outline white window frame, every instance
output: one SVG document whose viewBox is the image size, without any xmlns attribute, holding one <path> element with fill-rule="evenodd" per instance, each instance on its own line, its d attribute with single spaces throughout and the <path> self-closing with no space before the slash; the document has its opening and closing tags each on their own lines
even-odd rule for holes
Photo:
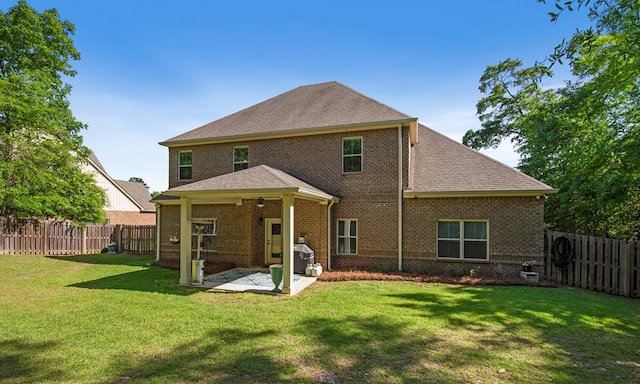
<svg viewBox="0 0 640 384">
<path fill-rule="evenodd" d="M 234 146 L 233 149 L 232 158 L 233 156 L 233 162 L 232 166 L 233 172 L 239 171 L 245 169 L 249 168 L 249 146 Z M 240 161 L 236 160 L 236 149 L 246 149 L 247 151 L 247 157 L 246 161 L 242 160 Z M 236 165 L 242 165 L 243 167 L 239 169 L 236 169 Z"/>
<path fill-rule="evenodd" d="M 191 247 L 192 251 L 197 252 L 197 233 L 196 224 L 204 224 L 205 226 L 203 230 L 202 237 L 202 242 L 206 244 L 201 250 L 201 252 L 217 252 L 218 248 L 218 235 L 217 231 L 218 227 L 217 220 L 216 218 L 193 218 L 191 222 Z M 212 243 L 211 239 L 215 240 Z"/>
<path fill-rule="evenodd" d="M 488 261 L 490 258 L 489 250 L 490 232 L 490 225 L 489 220 L 481 219 L 441 219 L 436 221 L 436 255 L 438 259 L 453 260 L 484 261 Z M 464 231 L 464 223 L 472 223 L 485 223 L 486 227 L 486 238 L 482 239 L 466 238 Z M 485 246 L 486 258 L 465 258 L 465 242 L 485 242 Z M 459 226 L 459 238 L 439 238 L 439 224 L 442 222 L 456 222 Z M 440 256 L 440 251 L 439 247 L 440 241 L 454 241 L 458 239 L 459 245 L 459 253 L 458 257 L 450 257 Z"/>
<path fill-rule="evenodd" d="M 181 181 L 188 180 L 192 180 L 193 178 L 193 153 L 190 149 L 189 151 L 179 151 L 178 156 L 178 180 Z M 191 163 L 192 164 L 186 165 L 181 164 L 181 160 L 182 156 L 180 156 L 184 153 L 190 153 L 191 155 Z M 191 178 L 182 178 L 182 172 L 180 171 L 184 168 L 190 168 L 191 170 Z"/>
<path fill-rule="evenodd" d="M 363 156 L 364 150 L 363 146 L 364 144 L 362 136 L 357 136 L 353 137 L 346 137 L 342 138 L 341 144 L 341 148 L 342 158 L 341 156 L 342 164 L 342 174 L 349 174 L 362 173 L 363 169 L 363 163 L 364 165 Z M 351 154 L 345 155 L 344 151 L 345 147 L 345 140 L 360 140 L 360 148 L 361 152 L 358 154 Z M 360 157 L 360 171 L 345 171 L 345 157 Z"/>
<path fill-rule="evenodd" d="M 357 255 L 358 251 L 358 235 L 359 231 L 357 219 L 337 219 L 336 226 L 336 233 L 337 237 L 336 244 L 336 253 L 342 255 Z M 345 233 L 342 235 L 340 235 L 340 222 L 344 222 Z M 355 234 L 351 234 L 351 224 L 353 221 L 355 224 Z M 340 247 L 340 239 L 344 239 L 345 246 L 341 251 Z M 355 249 L 352 253 L 351 245 L 351 241 L 353 238 L 355 241 Z"/>
</svg>

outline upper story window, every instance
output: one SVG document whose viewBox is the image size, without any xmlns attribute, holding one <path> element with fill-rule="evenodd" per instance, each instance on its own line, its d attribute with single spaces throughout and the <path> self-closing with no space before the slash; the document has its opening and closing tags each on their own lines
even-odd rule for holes
<svg viewBox="0 0 640 384">
<path fill-rule="evenodd" d="M 245 169 L 249 168 L 249 149 L 246 145 L 242 147 L 233 147 L 233 170 L 234 172 Z"/>
<path fill-rule="evenodd" d="M 357 220 L 353 219 L 339 219 L 337 223 L 338 224 L 337 249 L 338 247 L 337 254 L 357 254 Z"/>
<path fill-rule="evenodd" d="M 343 150 L 343 173 L 355 173 L 362 172 L 362 137 L 353 137 L 349 138 L 343 138 L 342 142 Z"/>
<path fill-rule="evenodd" d="M 459 221 L 443 220 L 437 222 L 437 256 L 440 258 L 448 258 L 486 260 L 488 259 L 488 221 Z"/>
<path fill-rule="evenodd" d="M 178 173 L 179 171 L 178 180 L 192 180 L 192 151 L 180 151 L 179 154 L 179 160 L 178 169 L 179 167 Z"/>
</svg>

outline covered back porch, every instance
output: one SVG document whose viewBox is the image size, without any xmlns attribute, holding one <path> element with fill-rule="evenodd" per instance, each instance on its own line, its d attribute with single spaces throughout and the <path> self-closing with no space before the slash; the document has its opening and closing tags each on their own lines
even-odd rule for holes
<svg viewBox="0 0 640 384">
<path fill-rule="evenodd" d="M 328 263 L 331 240 L 329 224 L 332 206 L 338 199 L 290 175 L 262 164 L 256 167 L 173 188 L 162 195 L 174 197 L 173 205 L 179 204 L 179 215 L 173 219 L 179 222 L 179 234 L 180 284 L 191 284 L 193 280 L 191 268 L 192 258 L 196 257 L 192 246 L 193 224 L 202 222 L 205 217 L 215 221 L 217 246 L 214 252 L 203 252 L 202 257 L 207 260 L 232 261 L 242 267 L 264 267 L 270 264 L 283 264 L 283 277 L 282 294 L 294 294 L 294 245 L 304 238 L 315 253 L 317 261 Z"/>
</svg>

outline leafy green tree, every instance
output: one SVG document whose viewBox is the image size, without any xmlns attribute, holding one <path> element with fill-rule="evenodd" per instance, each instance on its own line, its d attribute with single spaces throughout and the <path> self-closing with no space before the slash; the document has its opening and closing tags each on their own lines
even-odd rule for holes
<svg viewBox="0 0 640 384">
<path fill-rule="evenodd" d="M 75 28 L 70 22 L 61 20 L 56 10 L 52 9 L 39 13 L 28 5 L 25 0 L 20 0 L 5 13 L 0 10 L 0 186 L 0 215 L 11 222 L 41 218 L 69 219 L 80 225 L 104 221 L 103 207 L 106 201 L 106 194 L 96 183 L 93 175 L 84 171 L 89 153 L 79 132 L 87 127 L 73 117 L 67 98 L 71 88 L 62 78 L 76 75 L 70 64 L 70 60 L 78 60 L 80 56 L 71 39 Z"/>
<path fill-rule="evenodd" d="M 549 197 L 545 206 L 547 224 L 553 229 L 620 238 L 636 239 L 640 236 L 640 3 L 636 0 L 581 0 L 577 1 L 556 1 L 555 12 L 550 12 L 551 20 L 556 22 L 563 12 L 588 9 L 588 15 L 593 25 L 585 30 L 580 30 L 557 46 L 544 64 L 538 63 L 526 69 L 520 60 L 508 59 L 486 69 L 480 80 L 480 90 L 485 96 L 476 105 L 482 128 L 476 131 L 468 131 L 463 140 L 465 144 L 477 149 L 497 146 L 502 140 L 510 139 L 520 155 L 519 169 L 559 189 L 560 193 Z M 556 64 L 566 64 L 571 68 L 573 77 L 562 86 L 551 89 L 542 87 L 543 82 L 553 76 L 552 67 Z"/>
</svg>

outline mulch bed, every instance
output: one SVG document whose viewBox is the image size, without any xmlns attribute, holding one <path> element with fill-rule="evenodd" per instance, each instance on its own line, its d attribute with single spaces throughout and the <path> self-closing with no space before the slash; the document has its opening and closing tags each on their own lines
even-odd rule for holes
<svg viewBox="0 0 640 384">
<path fill-rule="evenodd" d="M 533 283 L 516 277 L 503 279 L 469 276 L 456 277 L 443 275 L 423 275 L 401 272 L 376 272 L 356 270 L 334 270 L 330 271 L 325 271 L 318 277 L 318 281 L 332 282 L 341 281 L 371 280 L 380 281 L 407 281 L 427 283 L 442 283 L 468 285 L 491 285 L 514 286 L 534 286 L 557 287 L 557 284 L 550 282 L 542 281 L 538 283 Z M 230 262 L 207 262 L 203 265 L 205 274 L 213 274 L 235 268 L 235 264 Z M 177 270 L 179 270 L 180 264 L 179 260 L 162 260 L 151 263 L 152 265 Z"/>
<path fill-rule="evenodd" d="M 353 270 L 344 271 L 336 270 L 323 272 L 318 278 L 319 281 L 344 281 L 365 280 L 388 281 L 407 281 L 429 283 L 442 283 L 468 285 L 484 285 L 523 286 L 536 286 L 557 287 L 558 285 L 554 283 L 542 281 L 538 283 L 534 283 L 517 277 L 501 279 L 483 277 L 481 276 L 475 277 L 468 276 L 456 277 L 444 275 L 424 275 L 402 272 L 377 272 Z"/>
</svg>

